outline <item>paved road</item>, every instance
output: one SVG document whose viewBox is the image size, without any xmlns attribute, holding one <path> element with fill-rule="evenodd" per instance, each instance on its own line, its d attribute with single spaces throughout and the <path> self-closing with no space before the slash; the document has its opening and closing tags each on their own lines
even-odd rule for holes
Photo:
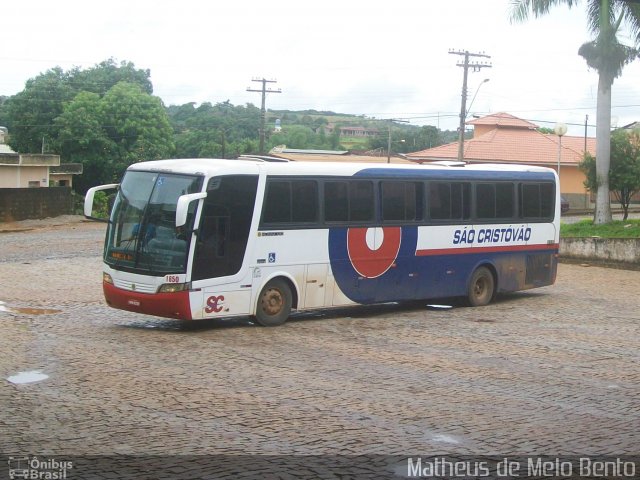
<svg viewBox="0 0 640 480">
<path fill-rule="evenodd" d="M 638 454 L 640 450 L 640 272 L 561 264 L 556 286 L 505 296 L 487 307 L 442 309 L 391 305 L 300 315 L 280 328 L 260 328 L 243 319 L 226 322 L 186 324 L 136 315 L 107 308 L 101 298 L 101 252 L 104 224 L 77 223 L 20 232 L 0 233 L 0 413 L 0 453 L 89 455 L 94 454 L 196 454 L 399 455 L 445 453 L 463 455 L 549 454 L 553 455 Z M 49 377 L 33 383 L 12 383 L 6 379 L 21 372 L 35 372 Z"/>
</svg>

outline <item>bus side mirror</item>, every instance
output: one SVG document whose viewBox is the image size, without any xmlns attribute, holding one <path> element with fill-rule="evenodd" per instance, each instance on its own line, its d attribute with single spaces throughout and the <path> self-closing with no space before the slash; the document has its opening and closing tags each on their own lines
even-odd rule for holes
<svg viewBox="0 0 640 480">
<path fill-rule="evenodd" d="M 175 227 L 178 228 L 183 226 L 186 224 L 187 220 L 188 209 L 191 202 L 198 200 L 203 199 L 207 197 L 207 192 L 200 192 L 191 194 L 183 195 L 178 198 L 176 209 Z"/>
<path fill-rule="evenodd" d="M 90 188 L 87 192 L 85 196 L 84 205 L 84 216 L 89 219 L 101 221 L 107 221 L 110 213 L 110 207 L 108 204 L 108 200 L 106 205 L 102 205 L 103 210 L 107 210 L 102 212 L 97 213 L 102 215 L 100 216 L 93 215 L 94 210 L 94 206 L 95 194 L 100 191 L 117 188 L 120 184 L 108 184 Z"/>
</svg>

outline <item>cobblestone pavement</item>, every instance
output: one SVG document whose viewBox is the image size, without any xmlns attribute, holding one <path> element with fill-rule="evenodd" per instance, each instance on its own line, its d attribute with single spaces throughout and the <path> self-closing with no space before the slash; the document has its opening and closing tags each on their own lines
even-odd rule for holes
<svg viewBox="0 0 640 480">
<path fill-rule="evenodd" d="M 303 455 L 424 454 L 640 454 L 640 272 L 561 264 L 556 285 L 503 297 L 487 307 L 443 309 L 389 305 L 299 315 L 280 328 L 258 328 L 246 319 L 185 324 L 108 309 L 103 301 L 100 281 L 104 224 L 77 222 L 25 231 L 0 231 L 0 408 L 0 452 L 43 454 L 299 454 Z M 42 381 L 22 384 L 9 383 L 8 376 L 35 370 L 49 377 Z"/>
</svg>

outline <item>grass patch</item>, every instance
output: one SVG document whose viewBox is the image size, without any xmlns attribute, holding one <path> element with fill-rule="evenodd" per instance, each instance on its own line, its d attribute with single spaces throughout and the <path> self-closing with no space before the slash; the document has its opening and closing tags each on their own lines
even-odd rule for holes
<svg viewBox="0 0 640 480">
<path fill-rule="evenodd" d="M 561 237 L 593 237 L 595 236 L 605 238 L 640 238 L 640 219 L 631 219 L 624 221 L 614 221 L 608 224 L 598 225 L 594 225 L 592 220 L 584 220 L 570 224 L 561 223 L 560 233 Z"/>
</svg>

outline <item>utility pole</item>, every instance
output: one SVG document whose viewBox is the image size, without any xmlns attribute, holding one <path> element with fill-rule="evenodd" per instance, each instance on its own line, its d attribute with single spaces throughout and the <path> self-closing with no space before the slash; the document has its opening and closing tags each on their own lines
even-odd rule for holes
<svg viewBox="0 0 640 480">
<path fill-rule="evenodd" d="M 261 115 L 260 138 L 260 147 L 259 145 L 260 154 L 264 154 L 265 132 L 266 109 L 265 107 L 266 93 L 281 93 L 281 89 L 274 90 L 270 89 L 267 89 L 266 84 L 269 83 L 276 83 L 276 80 L 268 80 L 264 78 L 255 78 L 251 80 L 254 82 L 262 82 L 262 89 L 252 89 L 248 87 L 246 91 L 253 92 L 258 92 L 262 94 L 261 109 Z"/>
<path fill-rule="evenodd" d="M 387 120 L 389 121 L 388 128 L 388 146 L 387 163 L 390 163 L 391 151 L 391 127 L 393 122 L 397 122 L 408 123 L 410 122 L 406 120 L 396 119 L 391 119 Z"/>
<path fill-rule="evenodd" d="M 449 54 L 459 55 L 464 57 L 464 61 L 460 63 L 457 63 L 457 66 L 463 67 L 464 71 L 463 77 L 462 96 L 460 115 L 458 151 L 458 161 L 463 161 L 464 157 L 464 137 L 465 129 L 466 111 L 467 89 L 467 83 L 468 71 L 470 67 L 476 72 L 486 67 L 490 67 L 493 65 L 486 63 L 481 63 L 477 61 L 472 63 L 468 62 L 470 57 L 492 58 L 488 55 L 483 53 L 471 53 L 465 50 L 461 51 L 449 50 Z"/>
</svg>

